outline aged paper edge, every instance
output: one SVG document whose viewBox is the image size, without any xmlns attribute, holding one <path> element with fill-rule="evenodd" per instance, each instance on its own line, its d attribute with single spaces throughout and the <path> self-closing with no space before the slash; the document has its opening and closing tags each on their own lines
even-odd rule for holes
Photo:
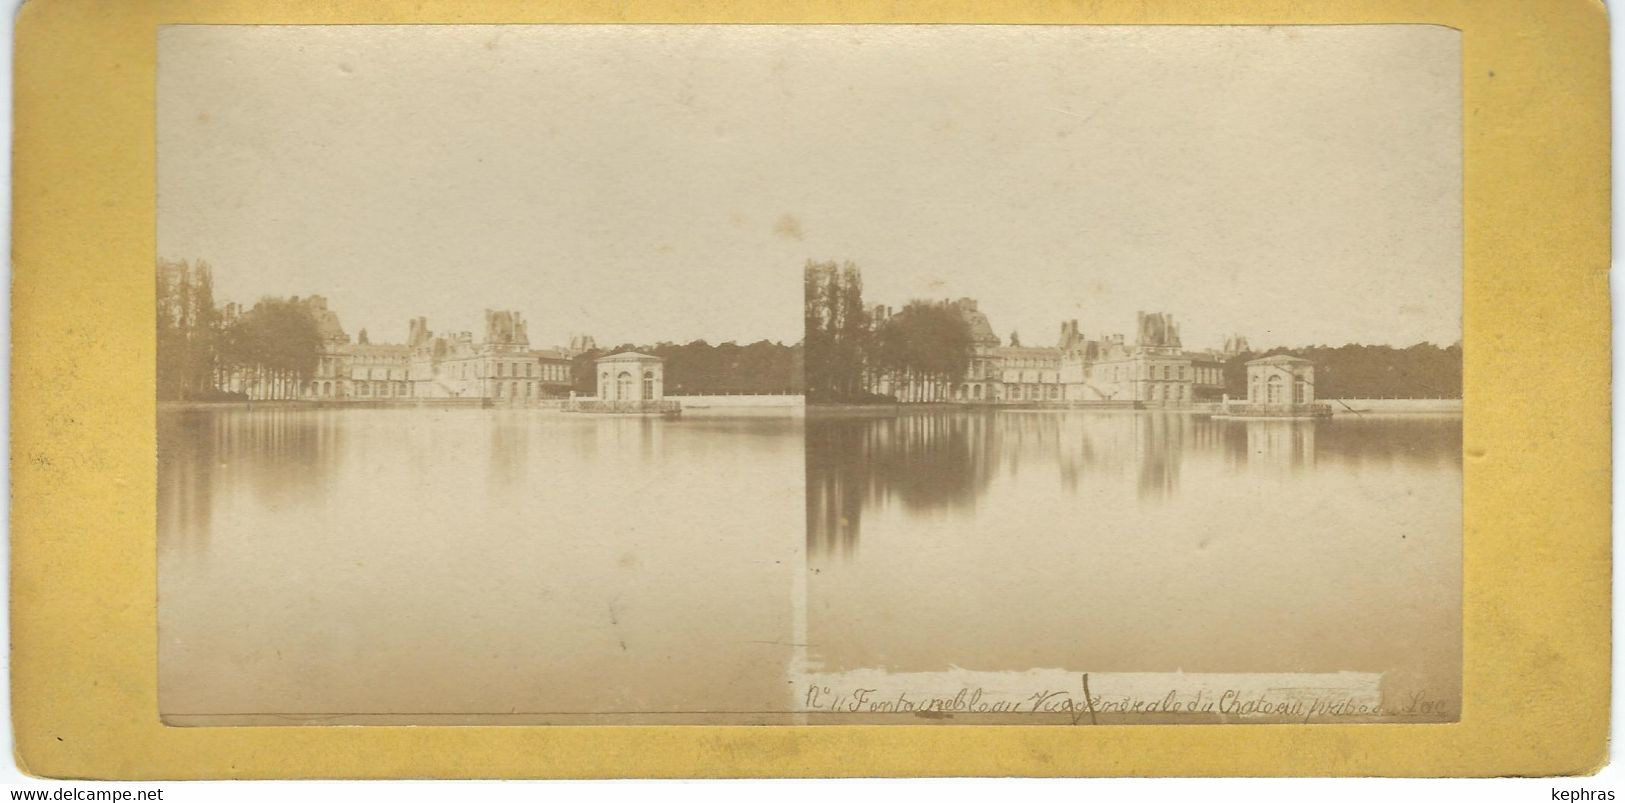
<svg viewBox="0 0 1625 803">
<path fill-rule="evenodd" d="M 15 58 L 12 604 L 13 718 L 17 761 L 30 774 L 64 778 L 675 777 L 1067 775 L 1550 775 L 1594 772 L 1606 759 L 1609 712 L 1610 596 L 1608 35 L 1605 8 L 1594 0 L 1373 0 L 1317 7 L 1277 0 L 1219 0 L 1138 4 L 803 2 L 487 2 L 164 0 L 31 0 L 18 14 Z M 161 726 L 156 712 L 151 266 L 154 255 L 154 80 L 159 24 L 539 23 L 548 22 L 1183 24 L 1437 24 L 1458 29 L 1463 38 L 1465 365 L 1464 695 L 1461 721 L 1446 725 L 1038 726 L 177 728 Z"/>
</svg>

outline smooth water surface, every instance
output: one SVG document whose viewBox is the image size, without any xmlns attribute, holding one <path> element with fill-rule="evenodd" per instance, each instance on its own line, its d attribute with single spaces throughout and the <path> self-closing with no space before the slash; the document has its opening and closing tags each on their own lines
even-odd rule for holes
<svg viewBox="0 0 1625 803">
<path fill-rule="evenodd" d="M 603 721 L 780 721 L 799 706 L 798 673 L 1072 670 L 1106 673 L 1382 673 L 1387 691 L 1460 697 L 1461 417 L 1364 415 L 1325 421 L 1240 421 L 1148 412 L 954 411 L 875 416 L 656 418 L 575 415 L 543 410 L 216 408 L 159 416 L 160 711 L 175 724 L 309 722 Z"/>
<path fill-rule="evenodd" d="M 1352 671 L 1384 673 L 1388 694 L 1422 692 L 1445 700 L 1460 696 L 1461 416 L 1350 416 L 1327 420 L 1227 420 L 1158 412 L 1003 411 L 808 420 L 809 663 L 824 673 L 876 668 L 890 672 L 1003 671 L 1048 668 L 1103 672 L 1302 673 Z"/>
<path fill-rule="evenodd" d="M 577 415 L 541 410 L 419 409 L 227 409 L 164 414 L 159 421 L 160 709 L 171 720 L 206 725 L 231 715 L 651 713 L 785 711 L 793 573 L 802 565 L 803 443 L 800 420 L 786 417 L 685 419 Z"/>
</svg>

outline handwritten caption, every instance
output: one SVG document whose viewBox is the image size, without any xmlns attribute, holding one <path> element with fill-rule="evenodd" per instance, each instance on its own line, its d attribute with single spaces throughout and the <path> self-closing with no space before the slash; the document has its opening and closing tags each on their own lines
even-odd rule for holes
<svg viewBox="0 0 1625 803">
<path fill-rule="evenodd" d="M 1331 690 L 1287 689 L 1265 691 L 1234 689 L 1184 691 L 1172 688 L 1156 696 L 1085 691 L 1053 688 L 1017 691 L 992 691 L 982 687 L 961 687 L 949 693 L 923 693 L 919 691 L 808 684 L 802 702 L 804 711 L 851 714 L 915 713 L 924 716 L 960 714 L 1058 714 L 1068 716 L 1074 724 L 1096 722 L 1107 716 L 1162 714 L 1187 714 L 1300 721 L 1331 720 L 1342 718 L 1410 718 L 1449 719 L 1455 711 L 1450 701 L 1416 691 L 1386 705 L 1365 695 Z"/>
</svg>

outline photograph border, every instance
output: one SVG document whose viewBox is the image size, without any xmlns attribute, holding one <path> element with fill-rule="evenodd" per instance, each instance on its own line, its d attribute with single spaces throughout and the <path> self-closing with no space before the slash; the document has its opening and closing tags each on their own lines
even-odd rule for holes
<svg viewBox="0 0 1625 803">
<path fill-rule="evenodd" d="M 14 57 L 11 635 L 13 727 L 17 762 L 25 773 L 55 778 L 608 778 L 612 777 L 1565 775 L 1595 772 L 1608 760 L 1611 552 L 1608 22 L 1597 0 L 1369 0 L 1314 7 L 1278 0 L 1206 0 L 1105 4 L 757 0 L 582 2 L 366 0 L 127 0 L 31 0 L 19 11 Z M 404 24 L 408 23 L 924 23 L 1166 25 L 1432 24 L 1460 30 L 1463 56 L 1463 696 L 1460 722 L 1446 724 L 1051 726 L 387 726 L 171 727 L 160 724 L 157 705 L 154 289 L 157 29 L 168 24 Z"/>
</svg>

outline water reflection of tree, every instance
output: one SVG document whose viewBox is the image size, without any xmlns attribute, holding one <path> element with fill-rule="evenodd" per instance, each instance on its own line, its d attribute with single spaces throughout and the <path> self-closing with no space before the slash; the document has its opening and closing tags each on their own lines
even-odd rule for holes
<svg viewBox="0 0 1625 803">
<path fill-rule="evenodd" d="M 1421 467 L 1445 465 L 1461 466 L 1463 438 L 1461 417 L 1424 415 L 1358 416 L 1339 416 L 1331 425 L 1318 428 L 1317 453 L 1353 466 L 1368 463 L 1387 465 L 1398 463 Z"/>
<path fill-rule="evenodd" d="M 931 510 L 970 506 L 995 473 L 998 431 L 991 415 L 940 414 L 877 419 L 844 418 L 808 420 L 806 428 L 807 524 L 809 555 L 851 553 L 856 547 L 864 505 L 879 501 L 895 502 L 913 510 Z"/>
<path fill-rule="evenodd" d="M 1064 490 L 1074 494 L 1091 477 L 1134 474 L 1139 500 L 1159 503 L 1177 495 L 1184 461 L 1201 456 L 1222 456 L 1231 472 L 1311 469 L 1320 460 L 1405 462 L 1428 465 L 1460 460 L 1460 417 L 1359 419 L 1341 418 L 1334 421 L 1222 420 L 1171 413 L 926 413 L 896 418 L 836 418 L 808 420 L 806 445 L 808 554 L 851 554 L 857 546 L 864 507 L 877 501 L 896 502 L 912 510 L 947 510 L 972 506 L 997 475 L 1020 482 L 1022 473 L 1057 471 Z"/>
<path fill-rule="evenodd" d="M 339 427 L 334 412 L 279 409 L 258 410 L 202 410 L 159 414 L 157 425 L 158 528 L 160 537 L 176 545 L 203 542 L 208 536 L 215 505 L 215 491 L 229 487 L 248 488 L 261 497 L 263 503 L 274 508 L 287 501 L 323 492 L 338 454 Z"/>
</svg>

